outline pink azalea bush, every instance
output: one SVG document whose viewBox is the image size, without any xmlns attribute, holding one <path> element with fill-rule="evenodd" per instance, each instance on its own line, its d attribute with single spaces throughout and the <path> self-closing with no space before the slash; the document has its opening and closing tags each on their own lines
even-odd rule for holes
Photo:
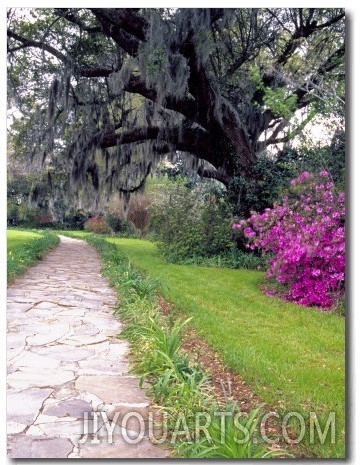
<svg viewBox="0 0 361 465">
<path fill-rule="evenodd" d="M 233 229 L 239 229 L 248 239 L 250 249 L 258 248 L 269 257 L 268 268 L 266 275 L 270 283 L 276 282 L 278 286 L 273 286 L 272 292 L 290 301 L 309 306 L 328 308 L 344 295 L 345 265 L 345 230 L 344 226 L 345 210 L 345 193 L 336 194 L 328 172 L 322 170 L 317 177 L 305 171 L 296 179 L 292 180 L 289 195 L 284 197 L 281 203 L 275 203 L 272 209 L 266 209 L 261 215 L 253 212 L 251 217 L 233 225 Z"/>
</svg>

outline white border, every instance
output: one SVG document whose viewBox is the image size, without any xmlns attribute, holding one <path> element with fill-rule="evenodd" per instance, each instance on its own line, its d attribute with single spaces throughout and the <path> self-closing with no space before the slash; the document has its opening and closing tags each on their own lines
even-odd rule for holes
<svg viewBox="0 0 361 465">
<path fill-rule="evenodd" d="M 222 2 L 222 7 L 315 7 L 320 8 L 345 7 L 348 20 L 348 34 L 347 45 L 349 65 L 348 92 L 349 106 L 347 131 L 352 134 L 349 138 L 349 161 L 351 165 L 349 169 L 349 194 L 348 223 L 351 230 L 348 235 L 349 241 L 349 259 L 352 265 L 348 267 L 349 277 L 348 284 L 351 288 L 349 305 L 351 322 L 349 326 L 348 342 L 350 359 L 349 374 L 350 388 L 349 386 L 348 413 L 351 417 L 349 436 L 350 456 L 349 463 L 360 463 L 361 457 L 361 442 L 358 436 L 360 432 L 358 418 L 361 418 L 361 401 L 356 399 L 360 386 L 360 369 L 357 370 L 356 362 L 360 351 L 359 333 L 361 329 L 359 312 L 361 312 L 360 301 L 357 291 L 360 286 L 358 270 L 356 264 L 361 255 L 359 216 L 360 207 L 358 203 L 361 199 L 360 165 L 361 161 L 360 145 L 355 142 L 359 141 L 361 104 L 361 71 L 360 67 L 361 47 L 361 6 L 354 5 L 350 0 L 346 2 L 332 1 L 317 1 L 312 0 L 296 4 L 289 1 L 281 1 L 273 2 L 271 6 L 265 2 L 255 2 L 251 5 L 233 1 Z M 4 34 L 4 38 L 1 42 L 1 56 L 4 60 L 2 69 L 4 73 L 0 95 L 1 107 L 4 112 L 3 129 L 1 133 L 2 151 L 2 157 L 6 156 L 6 26 L 6 8 L 11 7 L 49 7 L 44 1 L 33 3 L 23 0 L 9 2 L 6 7 L 0 7 L 0 29 Z M 2 216 L 1 231 L 3 241 L 0 250 L 0 263 L 5 264 L 1 278 L 1 296 L 3 300 L 2 310 L 3 332 L 6 327 L 6 175 L 5 162 L 0 169 L 0 203 Z M 160 1 L 153 2 L 132 0 L 128 5 L 132 7 L 203 7 L 207 6 L 218 7 L 218 3 L 199 1 L 166 2 Z M 6 357 L 5 338 L 3 333 L 2 342 L 2 349 L 3 373 L 6 373 Z M 2 457 L 6 457 L 6 438 L 3 434 L 0 452 Z M 74 2 L 65 1 L 50 7 L 74 7 Z M 35 463 L 30 460 L 19 461 L 7 459 L 7 464 L 26 463 Z M 105 2 L 107 7 L 124 6 L 124 3 Z M 2 409 L 3 415 L 3 431 L 6 424 L 6 409 L 4 404 Z M 87 1 L 86 7 L 99 6 L 99 2 Z M 91 465 L 105 462 L 101 460 L 91 460 Z M 3 399 L 5 399 L 6 377 L 4 383 Z M 53 463 L 53 461 L 41 459 L 42 463 Z M 324 464 L 330 461 L 323 459 L 320 463 Z M 241 460 L 244 464 L 253 462 Z M 122 461 L 122 463 L 135 463 L 128 461 Z M 87 463 L 84 458 L 81 463 Z M 284 463 L 284 460 L 276 462 Z"/>
</svg>

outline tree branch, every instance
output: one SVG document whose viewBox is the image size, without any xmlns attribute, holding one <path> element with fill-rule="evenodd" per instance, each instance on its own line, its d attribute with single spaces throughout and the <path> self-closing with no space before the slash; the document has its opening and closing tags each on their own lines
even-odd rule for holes
<svg viewBox="0 0 361 465">
<path fill-rule="evenodd" d="M 178 99 L 171 95 L 168 95 L 165 99 L 163 103 L 164 108 L 175 111 L 182 114 L 187 118 L 196 122 L 201 123 L 196 117 L 196 105 L 194 100 L 186 96 L 182 99 Z M 150 100 L 156 103 L 158 95 L 154 88 L 147 87 L 146 83 L 142 79 L 139 75 L 132 74 L 128 82 L 124 86 L 124 90 L 131 93 L 137 93 Z"/>
<path fill-rule="evenodd" d="M 107 16 L 101 8 L 92 8 L 91 10 L 101 26 L 104 34 L 109 37 L 126 52 L 133 57 L 137 56 L 139 48 L 139 40 L 136 39 L 129 34 L 118 27 L 115 27 L 113 23 L 109 22 Z"/>
<path fill-rule="evenodd" d="M 129 131 L 119 133 L 115 133 L 114 131 L 103 134 L 100 139 L 100 148 L 107 148 L 119 145 L 144 142 L 148 140 L 152 140 L 172 145 L 178 150 L 191 152 L 197 154 L 200 158 L 207 157 L 206 160 L 214 163 L 216 160 L 209 160 L 211 151 L 211 144 L 206 132 L 199 129 L 181 128 L 177 126 L 165 129 L 154 126 L 148 126 L 144 127 L 139 127 Z"/>
<path fill-rule="evenodd" d="M 65 19 L 70 22 L 78 26 L 80 30 L 84 31 L 90 34 L 101 33 L 102 31 L 101 27 L 99 26 L 86 26 L 77 16 L 73 14 L 71 10 L 67 8 L 54 8 L 54 14 Z"/>
<path fill-rule="evenodd" d="M 26 38 L 8 29 L 7 32 L 7 36 L 16 40 L 17 41 L 22 43 L 23 45 L 10 49 L 9 48 L 9 53 L 23 48 L 32 47 L 45 51 L 57 58 L 63 63 L 73 69 L 79 76 L 84 77 L 106 77 L 115 71 L 114 69 L 104 68 L 81 68 L 77 66 L 74 62 L 53 47 L 45 43 Z"/>
<path fill-rule="evenodd" d="M 8 29 L 7 32 L 7 36 L 12 38 L 22 43 L 24 48 L 27 47 L 33 47 L 41 49 L 51 54 L 57 58 L 64 63 L 71 64 L 71 61 L 63 54 L 53 47 L 45 43 L 32 40 L 19 35 L 12 31 Z"/>
<path fill-rule="evenodd" d="M 148 21 L 144 18 L 136 14 L 137 9 L 127 8 L 89 8 L 92 12 L 98 19 L 100 18 L 110 24 L 119 28 L 120 28 L 128 34 L 133 36 L 139 40 L 137 41 L 144 41 L 146 38 L 146 32 L 149 26 Z"/>
<path fill-rule="evenodd" d="M 200 166 L 197 171 L 197 174 L 201 177 L 203 177 L 209 179 L 213 179 L 218 181 L 225 185 L 227 187 L 229 184 L 231 180 L 231 176 L 230 176 L 226 173 L 219 170 L 207 168 Z"/>
<path fill-rule="evenodd" d="M 285 48 L 283 52 L 277 60 L 277 64 L 281 65 L 285 64 L 292 54 L 297 48 L 299 44 L 299 39 L 303 38 L 304 39 L 310 36 L 317 30 L 323 29 L 328 27 L 336 23 L 342 19 L 346 15 L 343 11 L 340 14 L 326 22 L 318 25 L 316 21 L 306 21 L 306 25 L 302 23 L 303 17 L 302 15 L 303 9 L 299 9 L 299 14 L 300 24 L 292 35 Z"/>
</svg>

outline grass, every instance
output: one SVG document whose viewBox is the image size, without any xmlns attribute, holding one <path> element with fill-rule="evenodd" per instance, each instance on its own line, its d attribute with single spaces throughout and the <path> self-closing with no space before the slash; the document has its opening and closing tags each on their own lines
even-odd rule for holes
<svg viewBox="0 0 361 465">
<path fill-rule="evenodd" d="M 9 229 L 7 232 L 7 279 L 9 284 L 17 277 L 21 275 L 38 260 L 42 259 L 48 251 L 59 243 L 59 237 L 55 234 L 51 232 L 19 230 Z"/>
<path fill-rule="evenodd" d="M 81 231 L 76 230 L 72 231 L 59 231 L 59 233 L 65 236 L 73 237 L 79 239 L 85 239 L 90 236 L 92 235 L 92 233 L 87 231 Z"/>
<path fill-rule="evenodd" d="M 233 270 L 168 264 L 159 257 L 155 245 L 145 240 L 108 238 L 109 242 L 116 244 L 129 258 L 132 264 L 152 278 L 161 280 L 161 292 L 175 307 L 193 318 L 191 324 L 213 347 L 221 353 L 226 364 L 237 373 L 271 406 L 277 409 L 281 417 L 290 412 L 299 412 L 306 420 L 310 418 L 310 412 L 315 412 L 321 425 L 325 423 L 330 413 L 335 411 L 336 425 L 336 440 L 334 445 L 328 435 L 324 444 L 316 437 L 313 445 L 308 443 L 309 428 L 306 422 L 306 435 L 302 443 L 310 454 L 319 457 L 345 457 L 345 320 L 338 316 L 291 304 L 263 295 L 259 288 L 264 273 L 247 270 Z"/>
<path fill-rule="evenodd" d="M 40 238 L 42 235 L 33 231 L 18 230 L 11 229 L 7 231 L 7 250 L 8 254 L 11 250 L 13 252 L 20 247 L 24 246 L 28 242 L 35 238 Z"/>
</svg>

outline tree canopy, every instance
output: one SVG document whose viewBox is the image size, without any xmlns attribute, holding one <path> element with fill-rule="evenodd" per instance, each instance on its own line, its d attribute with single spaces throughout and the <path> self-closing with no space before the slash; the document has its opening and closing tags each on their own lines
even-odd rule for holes
<svg viewBox="0 0 361 465">
<path fill-rule="evenodd" d="M 189 166 L 203 176 L 218 179 L 227 186 L 233 177 L 250 173 L 252 165 L 269 146 L 293 139 L 317 113 L 344 115 L 345 13 L 343 9 L 326 8 L 243 8 L 237 9 L 207 8 L 190 9 L 90 8 L 42 8 L 26 9 L 10 8 L 7 13 L 9 106 L 21 112 L 12 125 L 12 139 L 17 151 L 40 156 L 44 163 L 62 165 L 70 170 L 74 186 L 100 193 L 117 191 L 128 193 L 142 188 L 147 176 L 162 157 L 181 156 Z"/>
</svg>

